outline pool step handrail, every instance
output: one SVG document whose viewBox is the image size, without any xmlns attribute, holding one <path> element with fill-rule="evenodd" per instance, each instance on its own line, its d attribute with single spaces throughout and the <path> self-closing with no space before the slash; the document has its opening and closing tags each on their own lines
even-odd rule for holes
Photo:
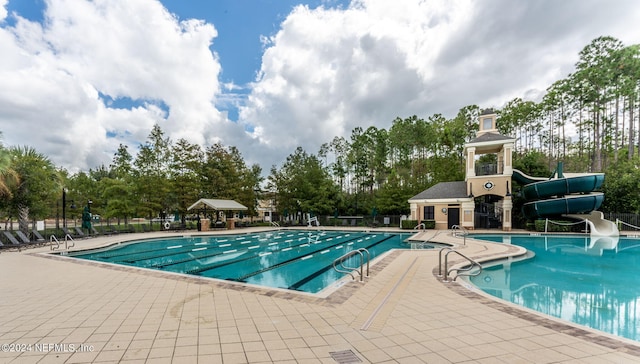
<svg viewBox="0 0 640 364">
<path fill-rule="evenodd" d="M 482 265 L 476 261 L 470 258 L 454 249 L 450 247 L 445 247 L 439 250 L 439 266 L 438 277 L 441 277 L 443 282 L 450 282 L 449 278 L 452 272 L 457 273 L 453 279 L 454 282 L 460 276 L 476 276 L 482 273 Z M 450 253 L 454 253 L 467 260 L 471 264 L 458 268 L 454 268 L 448 269 L 448 256 Z M 475 267 L 479 269 L 475 272 L 471 272 Z M 443 266 L 442 258 L 444 252 L 444 264 Z"/>
<path fill-rule="evenodd" d="M 50 249 L 52 250 L 56 250 L 60 248 L 60 242 L 55 235 L 51 235 L 49 239 L 49 241 L 51 244 Z M 68 249 L 69 247 L 73 247 L 75 246 L 75 242 L 73 238 L 68 234 L 66 234 L 65 237 L 65 249 Z M 71 241 L 71 245 L 69 245 L 70 240 Z M 54 248 L 54 241 L 56 245 Z"/>
<path fill-rule="evenodd" d="M 66 234 L 65 237 L 65 249 L 68 249 L 69 247 L 73 247 L 75 246 L 75 242 L 73 238 L 72 238 L 70 234 Z M 69 241 L 71 241 L 71 245 L 70 246 L 68 245 Z"/>
<path fill-rule="evenodd" d="M 272 221 L 271 224 L 271 226 L 278 227 L 280 227 L 280 225 L 276 222 Z"/>
<path fill-rule="evenodd" d="M 348 274 L 355 280 L 354 272 L 359 274 L 361 283 L 364 279 L 365 275 L 364 269 L 365 261 L 366 258 L 366 277 L 370 276 L 369 275 L 370 261 L 370 254 L 368 250 L 364 248 L 360 248 L 356 250 L 353 250 L 334 260 L 333 265 L 334 270 L 340 273 L 344 273 Z M 346 260 L 357 255 L 359 258 L 359 267 L 353 267 L 345 265 Z"/>
<path fill-rule="evenodd" d="M 58 240 L 55 235 L 52 234 L 49 239 L 50 245 L 50 250 L 55 250 L 59 249 L 60 245 L 60 244 Z M 56 245 L 54 248 L 54 241 Z"/>
<path fill-rule="evenodd" d="M 451 230 L 452 230 L 452 234 L 454 237 L 458 237 L 462 236 L 463 238 L 463 245 L 466 245 L 466 236 L 469 235 L 469 231 L 467 229 L 460 225 L 452 225 Z"/>
<path fill-rule="evenodd" d="M 412 229 L 415 230 L 416 230 L 420 228 L 425 231 L 426 227 L 425 223 L 421 223 L 417 225 Z"/>
</svg>

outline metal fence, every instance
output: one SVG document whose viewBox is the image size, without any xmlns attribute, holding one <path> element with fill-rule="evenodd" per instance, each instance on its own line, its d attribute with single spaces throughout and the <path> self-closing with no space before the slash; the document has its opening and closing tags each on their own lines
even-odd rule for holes
<svg viewBox="0 0 640 364">
<path fill-rule="evenodd" d="M 618 220 L 626 224 L 620 224 L 619 229 L 625 231 L 636 231 L 640 230 L 640 215 L 632 213 L 604 213 L 604 218 L 611 221 L 615 222 Z"/>
</svg>

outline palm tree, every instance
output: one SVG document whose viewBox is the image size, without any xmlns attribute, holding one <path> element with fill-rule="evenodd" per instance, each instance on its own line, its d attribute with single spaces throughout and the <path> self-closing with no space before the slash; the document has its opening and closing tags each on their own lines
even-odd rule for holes
<svg viewBox="0 0 640 364">
<path fill-rule="evenodd" d="M 0 141 L 0 198 L 11 198 L 12 194 L 9 185 L 12 182 L 16 182 L 18 177 L 16 173 L 12 168 L 11 162 L 12 160 L 10 152 L 2 146 Z"/>
<path fill-rule="evenodd" d="M 55 198 L 55 193 L 59 190 L 60 182 L 60 177 L 54 165 L 47 157 L 30 147 L 11 147 L 9 150 L 11 161 L 11 168 L 16 174 L 18 178 L 7 185 L 10 189 L 11 197 L 8 204 L 8 212 L 10 216 L 18 216 L 20 230 L 26 233 L 29 229 L 29 217 L 44 217 L 49 213 L 46 201 L 50 201 Z"/>
</svg>

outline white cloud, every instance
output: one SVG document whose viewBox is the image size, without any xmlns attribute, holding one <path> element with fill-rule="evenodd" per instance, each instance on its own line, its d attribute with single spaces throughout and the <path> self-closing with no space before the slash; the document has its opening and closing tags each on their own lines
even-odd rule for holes
<svg viewBox="0 0 640 364">
<path fill-rule="evenodd" d="M 208 49 L 217 33 L 213 25 L 196 20 L 180 21 L 164 9 L 159 2 L 147 0 L 101 0 L 91 1 L 49 0 L 47 4 L 45 25 L 17 17 L 15 26 L 0 28 L 0 49 L 4 50 L 0 62 L 0 128 L 3 132 L 6 145 L 31 145 L 52 158 L 55 163 L 74 170 L 92 168 L 110 162 L 119 143 L 128 144 L 135 153 L 138 144 L 144 142 L 154 123 L 158 123 L 174 139 L 183 137 L 191 141 L 203 144 L 235 132 L 228 128 L 241 128 L 229 122 L 214 106 L 221 87 L 218 78 L 221 69 L 217 56 Z M 113 108 L 106 105 L 100 94 L 112 100 L 134 100 L 133 108 Z M 166 105 L 168 113 L 159 108 L 157 104 Z"/>
<path fill-rule="evenodd" d="M 298 145 L 312 153 L 335 136 L 349 136 L 355 126 L 389 128 L 394 117 L 407 117 L 415 114 L 425 118 L 435 113 L 442 113 L 450 117 L 465 105 L 476 104 L 482 107 L 500 107 L 514 97 L 539 97 L 550 84 L 570 72 L 580 49 L 597 36 L 608 34 L 619 37 L 628 44 L 638 42 L 640 34 L 635 25 L 639 9 L 628 1 L 613 1 L 606 6 L 607 17 L 600 16 L 591 2 L 565 1 L 514 2 L 509 0 L 468 1 L 406 0 L 398 1 L 354 0 L 349 8 L 344 10 L 297 7 L 282 24 L 279 32 L 266 41 L 261 70 L 245 106 L 241 111 L 241 121 L 255 127 L 255 137 L 270 153 L 271 160 L 280 161 Z"/>
<path fill-rule="evenodd" d="M 8 2 L 8 0 L 0 0 L 0 22 L 4 21 L 8 14 L 6 7 Z"/>
<path fill-rule="evenodd" d="M 132 152 L 145 140 L 153 124 L 158 122 L 173 140 L 181 137 L 205 145 L 218 141 L 238 148 L 249 162 L 260 162 L 266 172 L 271 165 L 278 164 L 299 145 L 312 154 L 336 136 L 349 136 L 355 126 L 389 128 L 394 118 L 415 115 L 425 118 L 437 112 L 452 117 L 458 109 L 470 104 L 499 107 L 514 97 L 539 97 L 547 86 L 571 71 L 581 48 L 600 35 L 612 35 L 627 44 L 640 43 L 640 28 L 636 26 L 640 10 L 632 0 L 610 0 L 605 7 L 597 0 L 515 2 L 511 0 L 426 0 L 353 0 L 348 8 L 327 8 L 336 2 L 327 0 L 324 7 L 313 9 L 299 5 L 289 14 L 276 34 L 263 37 L 264 53 L 256 81 L 250 86 L 220 83 L 221 64 L 214 51 L 217 32 L 213 24 L 197 20 L 179 20 L 155 0 L 47 0 L 44 25 L 6 12 L 7 0 L 0 1 L 0 123 L 5 145 L 31 145 L 52 158 L 56 164 L 74 170 L 91 168 L 110 162 L 119 143 L 129 145 Z M 229 122 L 223 109 L 230 105 L 238 105 L 244 100 L 238 124 Z M 122 100 L 135 100 L 133 108 L 116 108 Z M 12 16 L 12 26 L 2 20 Z"/>
<path fill-rule="evenodd" d="M 430 90 L 425 86 L 434 75 L 433 63 L 449 35 L 461 26 L 472 6 L 469 2 L 430 1 L 427 5 L 416 1 L 405 0 L 393 2 L 371 1 L 356 1 L 346 10 L 317 8 L 313 10 L 299 5 L 283 23 L 281 29 L 267 44 L 260 73 L 245 107 L 241 112 L 241 121 L 255 126 L 255 136 L 269 148 L 292 151 L 298 144 L 314 153 L 321 142 L 329 142 L 334 136 L 348 135 L 354 127 L 374 125 L 387 128 L 395 117 L 425 112 L 425 98 Z"/>
</svg>

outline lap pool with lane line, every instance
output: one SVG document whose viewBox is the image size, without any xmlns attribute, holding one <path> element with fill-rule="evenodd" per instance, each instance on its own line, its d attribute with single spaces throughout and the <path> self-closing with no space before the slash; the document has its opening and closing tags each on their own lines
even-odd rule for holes
<svg viewBox="0 0 640 364">
<path fill-rule="evenodd" d="M 333 261 L 351 251 L 363 248 L 368 250 L 372 259 L 392 249 L 407 249 L 410 245 L 405 241 L 410 234 L 377 231 L 373 232 L 335 231 L 279 230 L 259 233 L 227 235 L 191 236 L 133 241 L 102 249 L 71 253 L 71 257 L 131 266 L 253 284 L 270 287 L 288 289 L 312 293 L 317 293 L 344 277 L 345 273 L 336 272 L 333 268 Z"/>
</svg>

